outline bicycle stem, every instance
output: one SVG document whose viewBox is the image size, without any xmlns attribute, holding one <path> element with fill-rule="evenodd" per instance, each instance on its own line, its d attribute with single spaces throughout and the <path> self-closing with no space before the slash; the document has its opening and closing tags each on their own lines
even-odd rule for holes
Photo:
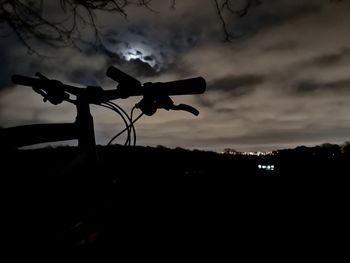
<svg viewBox="0 0 350 263">
<path fill-rule="evenodd" d="M 90 108 L 89 103 L 82 95 L 81 97 L 77 97 L 76 106 L 77 110 L 77 114 L 75 123 L 77 128 L 78 134 L 78 145 L 81 150 L 86 153 L 89 163 L 93 164 L 98 161 L 98 157 L 96 147 L 93 118 L 90 112 Z"/>
</svg>

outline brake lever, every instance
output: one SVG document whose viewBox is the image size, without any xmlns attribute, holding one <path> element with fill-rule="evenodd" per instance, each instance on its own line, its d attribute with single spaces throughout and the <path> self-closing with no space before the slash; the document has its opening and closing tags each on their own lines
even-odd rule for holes
<svg viewBox="0 0 350 263">
<path fill-rule="evenodd" d="M 69 101 L 69 94 L 59 89 L 52 88 L 47 90 L 44 90 L 41 86 L 37 87 L 33 86 L 32 89 L 39 94 L 43 96 L 43 100 L 44 102 L 48 101 L 53 104 L 57 105 L 61 103 L 65 100 Z M 52 80 L 48 78 L 39 72 L 36 72 L 36 76 L 43 80 L 47 81 L 50 85 L 55 86 L 53 85 L 59 86 L 63 84 L 61 82 L 56 80 Z"/>
<path fill-rule="evenodd" d="M 185 111 L 191 113 L 196 116 L 200 115 L 199 114 L 199 111 L 195 108 L 189 105 L 185 104 L 181 104 L 177 105 L 173 105 L 171 109 L 174 110 L 178 110 Z"/>
<path fill-rule="evenodd" d="M 189 105 L 185 104 L 183 104 L 175 105 L 172 99 L 168 96 L 163 96 L 155 97 L 149 96 L 144 96 L 142 100 L 134 106 L 139 109 L 145 114 L 149 116 L 151 116 L 156 113 L 157 109 L 173 110 L 180 111 L 185 111 L 191 113 L 196 116 L 200 115 L 199 114 L 199 111 L 195 108 Z"/>
</svg>

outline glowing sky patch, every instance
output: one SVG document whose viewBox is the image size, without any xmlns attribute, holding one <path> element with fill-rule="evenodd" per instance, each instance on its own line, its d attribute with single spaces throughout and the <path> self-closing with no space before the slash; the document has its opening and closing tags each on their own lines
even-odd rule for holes
<svg viewBox="0 0 350 263">
<path fill-rule="evenodd" d="M 150 48 L 140 44 L 136 45 L 131 44 L 129 47 L 121 49 L 120 51 L 121 55 L 122 58 L 127 61 L 134 60 L 140 60 L 145 63 L 149 64 L 152 68 L 156 66 L 156 62 L 155 57 L 153 54 L 154 51 Z"/>
</svg>

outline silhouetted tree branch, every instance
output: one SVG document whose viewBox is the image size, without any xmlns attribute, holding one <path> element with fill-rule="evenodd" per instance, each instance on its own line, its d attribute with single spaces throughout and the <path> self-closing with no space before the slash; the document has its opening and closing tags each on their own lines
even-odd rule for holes
<svg viewBox="0 0 350 263">
<path fill-rule="evenodd" d="M 222 25 L 224 36 L 225 34 L 225 41 L 230 41 L 233 37 L 229 31 L 228 28 L 226 19 L 225 19 L 223 14 L 228 13 L 232 15 L 237 15 L 241 17 L 247 14 L 252 5 L 257 5 L 261 4 L 261 0 L 246 0 L 243 6 L 242 5 L 238 6 L 234 5 L 235 1 L 233 0 L 223 0 L 225 1 L 219 0 L 214 0 L 215 6 L 217 13 L 219 19 Z"/>
<path fill-rule="evenodd" d="M 237 15 L 240 17 L 244 17 L 253 6 L 257 6 L 263 3 L 263 0 L 245 0 L 243 3 L 235 0 L 213 0 L 214 2 L 216 11 L 219 19 L 222 25 L 223 32 L 225 37 L 225 41 L 229 41 L 233 39 L 233 37 L 228 28 L 227 19 L 225 19 L 225 14 Z M 341 2 L 344 0 L 328 0 L 331 2 Z"/>
<path fill-rule="evenodd" d="M 126 7 L 131 5 L 138 6 L 154 11 L 151 7 L 152 0 L 65 0 L 55 1 L 33 0 L 0 0 L 0 29 L 1 37 L 5 37 L 14 32 L 23 45 L 25 45 L 30 52 L 39 54 L 33 47 L 33 41 L 37 41 L 57 48 L 62 47 L 73 46 L 79 48 L 79 43 L 89 43 L 96 47 L 103 45 L 97 21 L 97 12 L 108 12 L 127 17 Z M 261 4 L 264 0 L 247 0 L 243 1 L 231 0 L 212 0 L 214 4 L 219 21 L 222 25 L 224 35 L 226 41 L 230 41 L 233 37 L 230 32 L 227 20 L 230 16 L 235 15 L 241 17 L 247 14 L 251 7 Z M 95 39 L 83 42 L 81 30 L 87 28 L 92 30 Z M 169 0 L 170 8 L 175 10 L 176 4 L 176 0 Z M 50 9 L 55 8 L 55 14 L 50 14 Z M 339 2 L 342 0 L 329 0 L 332 2 Z"/>
<path fill-rule="evenodd" d="M 56 48 L 60 47 L 73 46 L 78 47 L 77 42 L 81 40 L 81 29 L 87 26 L 93 30 L 95 39 L 92 44 L 97 46 L 101 43 L 100 32 L 97 25 L 97 17 L 96 12 L 106 12 L 118 14 L 126 17 L 127 15 L 125 8 L 130 5 L 134 5 L 142 7 L 149 8 L 150 0 L 139 0 L 135 1 L 121 0 L 61 0 L 54 3 L 42 0 L 0 0 L 0 30 L 4 36 L 9 35 L 6 29 L 10 32 L 14 32 L 20 41 L 27 47 L 28 51 L 39 54 L 33 47 L 32 42 L 36 40 Z M 56 13 L 54 18 L 47 18 L 48 4 L 53 5 L 58 5 L 61 17 Z"/>
<path fill-rule="evenodd" d="M 122 16 L 127 17 L 126 7 L 132 5 L 139 6 L 153 11 L 150 5 L 153 0 L 61 0 L 54 3 L 42 0 L 0 0 L 0 31 L 4 33 L 6 25 L 10 32 L 14 32 L 23 45 L 25 45 L 30 52 L 39 54 L 33 47 L 33 41 L 37 41 L 57 48 L 70 46 L 79 47 L 79 43 L 83 42 L 81 30 L 88 28 L 93 31 L 94 39 L 90 44 L 96 47 L 103 45 L 98 25 L 96 12 L 105 12 L 114 13 Z M 222 24 L 227 41 L 230 37 L 223 14 L 225 12 L 242 15 L 246 14 L 252 3 L 258 0 L 247 0 L 247 5 L 236 10 L 232 3 L 236 0 L 221 2 L 223 1 L 214 0 L 219 18 Z M 58 11 L 54 18 L 49 18 L 48 10 L 50 6 L 54 6 Z M 175 10 L 176 4 L 176 0 L 170 0 L 170 8 Z"/>
</svg>

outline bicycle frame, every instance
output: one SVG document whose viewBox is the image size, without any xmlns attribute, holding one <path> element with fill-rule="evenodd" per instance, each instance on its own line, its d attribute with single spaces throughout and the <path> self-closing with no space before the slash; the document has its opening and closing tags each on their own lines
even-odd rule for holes
<svg viewBox="0 0 350 263">
<path fill-rule="evenodd" d="M 21 147 L 35 144 L 78 139 L 78 146 L 83 152 L 87 154 L 88 160 L 95 163 L 98 159 L 96 148 L 93 117 L 90 112 L 90 104 L 84 97 L 84 93 L 77 97 L 76 105 L 77 113 L 76 119 L 74 123 L 62 123 L 40 124 L 25 125 L 7 128 L 2 130 L 2 135 L 3 143 L 8 147 Z"/>
</svg>

